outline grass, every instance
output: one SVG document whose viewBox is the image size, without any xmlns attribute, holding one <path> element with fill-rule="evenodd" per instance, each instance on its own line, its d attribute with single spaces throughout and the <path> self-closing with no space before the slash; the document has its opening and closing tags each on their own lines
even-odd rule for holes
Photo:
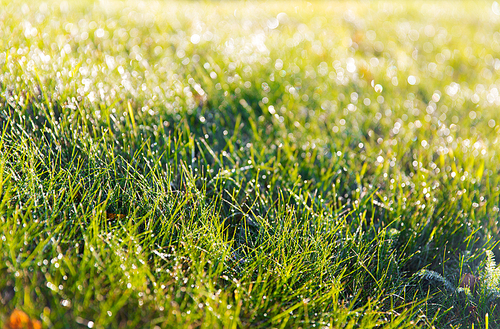
<svg viewBox="0 0 500 329">
<path fill-rule="evenodd" d="M 498 233 L 500 172 L 499 124 L 500 6 L 486 2 L 266 2 L 57 2 L 3 1 L 0 14 L 0 322 L 7 323 L 14 309 L 22 310 L 46 328 L 223 328 L 269 327 L 368 328 L 380 327 L 493 328 L 499 326 L 500 269 L 494 259 L 500 255 Z"/>
</svg>

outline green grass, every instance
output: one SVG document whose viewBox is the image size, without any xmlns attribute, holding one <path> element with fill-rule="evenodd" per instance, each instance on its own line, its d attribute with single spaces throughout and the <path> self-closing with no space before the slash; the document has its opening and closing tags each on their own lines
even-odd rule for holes
<svg viewBox="0 0 500 329">
<path fill-rule="evenodd" d="M 495 2 L 312 2 L 157 2 L 97 1 L 67 2 L 1 1 L 0 20 L 0 324 L 17 308 L 42 321 L 44 328 L 245 328 L 249 327 L 356 328 L 467 328 L 500 327 L 500 270 L 494 259 L 499 256 L 500 156 L 498 107 L 500 103 L 500 6 Z M 465 273 L 478 278 L 477 285 L 460 285 Z"/>
</svg>

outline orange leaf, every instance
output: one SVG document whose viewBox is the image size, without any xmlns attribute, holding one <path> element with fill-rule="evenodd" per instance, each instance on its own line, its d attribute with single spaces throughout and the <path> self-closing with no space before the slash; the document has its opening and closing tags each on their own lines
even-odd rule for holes
<svg viewBox="0 0 500 329">
<path fill-rule="evenodd" d="M 469 273 L 467 273 L 463 275 L 460 281 L 460 287 L 467 288 L 468 288 L 472 291 L 474 291 L 477 285 L 479 285 L 479 279 L 473 275 Z"/>
<path fill-rule="evenodd" d="M 118 214 L 106 212 L 107 219 L 112 219 L 110 220 L 117 219 L 121 219 L 127 217 L 123 214 Z"/>
<path fill-rule="evenodd" d="M 41 329 L 42 327 L 40 321 L 30 319 L 28 315 L 24 312 L 18 309 L 14 309 L 9 318 L 8 322 L 4 324 L 4 329 Z"/>
</svg>

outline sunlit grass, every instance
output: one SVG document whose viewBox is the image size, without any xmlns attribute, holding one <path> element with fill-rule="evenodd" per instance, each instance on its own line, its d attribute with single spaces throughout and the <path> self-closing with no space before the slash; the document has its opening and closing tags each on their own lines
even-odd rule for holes
<svg viewBox="0 0 500 329">
<path fill-rule="evenodd" d="M 314 2 L 212 2 L 36 2 L 2 1 L 0 21 L 0 321 L 6 322 L 16 308 L 50 328 L 296 327 L 347 328 L 461 327 L 499 326 L 500 271 L 494 259 L 498 256 L 499 172 L 500 6 L 495 2 Z"/>
</svg>

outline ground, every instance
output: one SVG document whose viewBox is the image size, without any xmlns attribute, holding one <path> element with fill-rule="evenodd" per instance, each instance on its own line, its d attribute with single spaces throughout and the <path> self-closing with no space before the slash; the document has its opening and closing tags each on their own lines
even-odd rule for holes
<svg viewBox="0 0 500 329">
<path fill-rule="evenodd" d="M 429 327 L 444 328 L 499 327 L 500 270 L 497 266 L 500 171 L 499 120 L 500 91 L 500 6 L 499 2 L 455 1 L 286 2 L 26 1 L 1 1 L 0 11 L 0 323 L 11 329 L 18 323 L 40 324 L 45 328 L 239 328 L 254 327 L 381 328 Z"/>
</svg>

